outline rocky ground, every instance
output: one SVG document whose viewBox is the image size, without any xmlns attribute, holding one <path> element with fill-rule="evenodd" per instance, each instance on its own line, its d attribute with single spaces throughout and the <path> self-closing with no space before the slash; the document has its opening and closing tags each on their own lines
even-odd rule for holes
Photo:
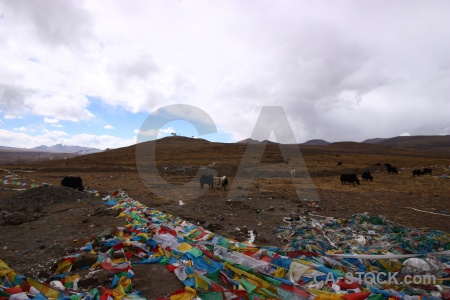
<svg viewBox="0 0 450 300">
<path fill-rule="evenodd" d="M 63 257 L 73 253 L 79 248 L 92 241 L 95 237 L 108 235 L 117 227 L 125 226 L 125 220 L 121 218 L 115 218 L 119 211 L 110 209 L 103 203 L 102 198 L 90 193 L 80 192 L 70 188 L 55 186 L 45 186 L 18 193 L 16 192 L 0 199 L 0 204 L 3 209 L 3 219 L 0 219 L 0 233 L 1 237 L 0 248 L 0 259 L 4 261 L 16 272 L 32 278 L 49 279 L 56 269 L 58 264 Z M 176 290 L 184 287 L 175 275 L 168 270 L 164 265 L 155 264 L 153 265 L 138 265 L 133 268 L 136 278 L 133 282 L 134 287 L 140 291 L 149 299 L 161 296 L 167 296 Z M 92 278 L 88 278 L 89 271 L 77 270 L 76 265 L 72 271 L 78 273 L 82 278 L 78 286 L 87 290 L 100 285 L 108 286 L 111 282 L 111 274 L 105 271 L 100 271 Z M 83 257 L 79 262 L 81 266 L 89 262 L 89 257 Z"/>
</svg>

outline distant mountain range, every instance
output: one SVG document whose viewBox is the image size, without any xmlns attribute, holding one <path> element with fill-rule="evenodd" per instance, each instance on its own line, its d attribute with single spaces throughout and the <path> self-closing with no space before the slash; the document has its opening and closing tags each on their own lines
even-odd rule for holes
<svg viewBox="0 0 450 300">
<path fill-rule="evenodd" d="M 0 146 L 0 150 L 17 151 L 28 151 L 38 152 L 61 153 L 66 153 L 81 154 L 79 155 L 101 152 L 104 150 L 99 149 L 79 146 L 67 145 L 58 144 L 51 146 L 47 146 L 43 145 L 32 148 L 18 148 L 14 147 Z"/>
<path fill-rule="evenodd" d="M 36 147 L 35 147 L 30 150 L 47 152 L 62 153 L 71 153 L 84 154 L 102 152 L 103 150 L 95 148 L 92 148 L 79 146 L 67 145 L 58 144 L 51 146 L 47 146 L 43 145 Z"/>
<path fill-rule="evenodd" d="M 321 139 L 313 139 L 298 145 L 315 146 L 331 146 L 346 143 L 351 143 L 355 145 L 361 144 L 370 144 L 380 146 L 387 148 L 417 150 L 425 150 L 427 151 L 444 153 L 447 152 L 450 156 L 450 135 L 438 135 L 434 136 L 400 136 L 389 138 L 377 138 L 367 139 L 359 143 L 357 142 L 337 142 L 331 143 Z M 270 141 L 262 141 L 262 142 L 248 138 L 237 143 L 261 143 L 278 144 Z"/>
<path fill-rule="evenodd" d="M 237 142 L 237 143 L 242 144 L 278 144 L 277 142 L 267 141 L 269 140 L 259 141 L 254 139 L 249 138 L 242 140 Z"/>
<path fill-rule="evenodd" d="M 311 139 L 313 140 L 309 140 L 306 142 L 302 144 L 305 145 L 327 145 L 331 143 L 321 139 Z"/>
<path fill-rule="evenodd" d="M 269 140 L 259 141 L 254 139 L 248 138 L 247 138 L 236 143 L 243 144 L 249 144 L 247 143 L 254 144 L 278 144 L 277 142 L 267 141 Z M 303 143 L 299 143 L 302 145 L 327 145 L 331 143 L 321 139 L 313 139 Z"/>
<path fill-rule="evenodd" d="M 385 138 L 374 138 L 370 139 L 367 139 L 363 141 L 362 142 L 362 143 L 375 144 L 376 144 L 385 140 L 387 139 Z"/>
<path fill-rule="evenodd" d="M 408 149 L 415 150 L 440 151 L 448 148 L 448 153 L 450 156 L 450 135 L 440 135 L 436 136 L 401 136 L 390 138 L 384 139 L 380 139 L 373 144 L 389 148 Z"/>
</svg>

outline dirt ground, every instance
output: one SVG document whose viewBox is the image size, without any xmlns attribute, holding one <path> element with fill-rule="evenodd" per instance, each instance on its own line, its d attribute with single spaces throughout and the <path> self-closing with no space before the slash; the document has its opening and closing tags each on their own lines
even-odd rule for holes
<svg viewBox="0 0 450 300">
<path fill-rule="evenodd" d="M 156 144 L 156 164 L 160 174 L 138 172 L 135 146 L 65 160 L 4 166 L 5 169 L 13 169 L 23 182 L 46 182 L 57 186 L 65 175 L 81 176 L 88 190 L 111 191 L 122 189 L 132 198 L 158 210 L 178 216 L 194 224 L 200 225 L 220 235 L 242 241 L 249 240 L 247 230 L 253 230 L 256 235 L 255 244 L 283 247 L 282 241 L 276 234 L 276 227 L 289 225 L 283 221 L 284 217 L 310 214 L 340 218 L 350 218 L 352 214 L 366 212 L 370 215 L 382 215 L 401 225 L 450 231 L 450 180 L 442 178 L 449 173 L 449 155 L 344 144 L 336 148 L 306 147 L 301 149 L 302 156 L 291 154 L 286 161 L 277 145 L 269 145 L 262 153 L 256 148 L 249 152 L 247 145 L 210 143 L 206 141 L 183 138 L 168 138 Z M 62 187 L 44 187 L 25 191 L 0 190 L 0 208 L 14 215 L 14 219 L 0 220 L 0 258 L 18 273 L 33 277 L 48 278 L 59 259 L 111 227 L 124 226 L 124 219 L 115 217 L 114 211 L 107 209 L 100 197 Z M 160 265 L 145 265 L 136 268 L 133 283 L 148 299 L 168 295 L 175 290 L 183 287 L 174 274 Z M 200 189 L 198 174 L 210 171 L 205 168 L 216 171 L 219 176 L 226 175 L 230 181 L 227 189 Z M 373 181 L 361 181 L 360 185 L 342 185 L 338 178 L 340 173 L 355 173 L 360 177 L 364 170 L 370 170 L 374 177 Z M 413 178 L 412 169 L 431 167 L 434 174 Z M 387 161 L 398 168 L 400 174 L 388 174 L 384 166 Z M 290 169 L 295 169 L 295 177 L 291 178 Z M 246 185 L 245 178 L 252 178 Z M 163 272 L 164 276 L 153 276 Z"/>
</svg>

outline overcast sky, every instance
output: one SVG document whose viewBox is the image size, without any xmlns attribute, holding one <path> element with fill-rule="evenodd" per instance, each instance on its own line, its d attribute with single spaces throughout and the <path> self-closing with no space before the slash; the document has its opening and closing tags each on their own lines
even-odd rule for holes
<svg viewBox="0 0 450 300">
<path fill-rule="evenodd" d="M 189 104 L 206 112 L 214 122 L 219 133 L 202 137 L 214 141 L 233 142 L 251 137 L 262 106 L 282 106 L 298 143 L 317 138 L 329 141 L 361 141 L 369 138 L 405 135 L 442 135 L 450 133 L 450 1 L 382 0 L 360 1 L 266 1 L 262 0 L 246 1 L 223 0 L 215 1 L 120 1 L 0 0 L 0 146 L 30 147 L 60 143 L 101 148 L 117 148 L 135 143 L 138 130 L 150 114 L 171 104 Z M 173 132 L 188 136 L 198 136 L 193 127 L 186 122 L 171 122 L 164 126 L 158 136 Z M 195 116 L 174 115 L 185 120 L 193 120 Z"/>
</svg>

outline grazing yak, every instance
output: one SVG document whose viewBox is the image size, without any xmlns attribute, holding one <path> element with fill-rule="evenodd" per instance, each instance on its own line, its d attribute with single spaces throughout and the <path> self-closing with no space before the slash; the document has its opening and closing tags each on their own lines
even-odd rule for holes
<svg viewBox="0 0 450 300">
<path fill-rule="evenodd" d="M 420 177 L 421 175 L 425 175 L 424 174 L 420 169 L 415 169 L 412 171 L 413 177 L 417 176 Z"/>
<path fill-rule="evenodd" d="M 69 187 L 75 189 L 80 190 L 78 191 L 83 191 L 84 189 L 83 184 L 82 186 L 82 181 L 81 177 L 66 176 L 62 179 L 61 184 L 61 186 Z"/>
<path fill-rule="evenodd" d="M 342 174 L 340 177 L 341 184 L 345 184 L 350 183 L 348 184 L 353 184 L 354 187 L 355 185 L 355 183 L 359 185 L 360 185 L 360 182 L 356 175 L 357 174 Z"/>
<path fill-rule="evenodd" d="M 398 171 L 396 167 L 391 165 L 390 163 L 385 163 L 385 167 L 387 168 L 389 174 L 398 174 Z"/>
<path fill-rule="evenodd" d="M 428 168 L 424 168 L 422 172 L 423 174 L 424 175 L 428 175 L 426 174 L 431 175 L 432 175 L 432 169 Z"/>
<path fill-rule="evenodd" d="M 200 182 L 200 187 L 203 189 L 204 184 L 207 184 L 209 188 L 213 188 L 214 180 L 214 179 L 213 175 L 201 175 L 199 180 Z"/>
<path fill-rule="evenodd" d="M 391 174 L 391 173 L 394 174 L 398 174 L 398 171 L 396 167 L 392 166 L 393 167 L 388 168 L 388 173 Z"/>
<path fill-rule="evenodd" d="M 398 174 L 398 172 L 397 168 L 393 166 L 389 163 L 385 163 L 385 167 L 386 167 L 389 174 Z"/>
<path fill-rule="evenodd" d="M 373 176 L 371 174 L 369 170 L 367 170 L 363 172 L 362 176 L 362 180 L 369 181 L 369 180 L 371 181 L 373 180 Z"/>
<path fill-rule="evenodd" d="M 228 184 L 228 180 L 226 176 L 222 176 L 221 178 L 220 176 L 218 188 L 221 189 L 222 187 L 225 191 Z"/>
</svg>

